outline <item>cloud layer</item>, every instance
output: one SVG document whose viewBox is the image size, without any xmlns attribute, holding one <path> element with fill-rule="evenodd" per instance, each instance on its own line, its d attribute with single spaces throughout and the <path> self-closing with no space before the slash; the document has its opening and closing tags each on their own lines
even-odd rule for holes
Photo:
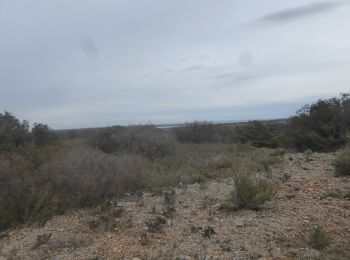
<svg viewBox="0 0 350 260">
<path fill-rule="evenodd" d="M 277 23 L 289 21 L 312 16 L 319 14 L 328 12 L 332 11 L 341 5 L 339 2 L 314 2 L 316 3 L 311 3 L 307 5 L 294 7 L 271 13 L 257 20 L 259 22 L 275 22 Z"/>
<path fill-rule="evenodd" d="M 348 32 L 350 21 L 349 6 L 340 2 L 315 2 L 306 0 L 264 1 L 222 0 L 219 4 L 210 0 L 176 1 L 153 0 L 147 1 L 126 0 L 76 1 L 62 0 L 38 1 L 2 0 L 0 4 L 0 111 L 5 109 L 25 120 L 45 122 L 55 128 L 85 127 L 148 122 L 159 123 L 180 122 L 198 119 L 217 120 L 235 120 L 289 116 L 303 102 L 311 102 L 314 98 L 327 97 L 349 91 L 350 47 L 350 36 Z"/>
</svg>

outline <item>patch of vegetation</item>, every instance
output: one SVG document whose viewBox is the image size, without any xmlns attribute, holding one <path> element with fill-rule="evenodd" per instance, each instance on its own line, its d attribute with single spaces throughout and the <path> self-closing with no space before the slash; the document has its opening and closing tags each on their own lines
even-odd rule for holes
<svg viewBox="0 0 350 260">
<path fill-rule="evenodd" d="M 35 145 L 36 146 L 42 146 L 55 143 L 58 139 L 58 137 L 50 127 L 45 124 L 37 123 L 35 123 L 32 129 L 32 138 Z"/>
<path fill-rule="evenodd" d="M 53 239 L 49 241 L 48 245 L 51 250 L 59 250 L 65 248 L 71 249 L 73 250 L 77 250 L 77 249 L 86 247 L 91 244 L 92 241 L 86 237 L 83 233 L 72 234 L 68 239 Z"/>
<path fill-rule="evenodd" d="M 147 166 L 145 160 L 137 156 L 112 156 L 87 147 L 83 147 L 57 153 L 54 159 L 48 161 L 34 169 L 22 156 L 16 155 L 0 157 L 0 229 L 4 229 L 20 223 L 30 223 L 38 222 L 42 224 L 55 214 L 63 213 L 66 209 L 95 206 L 108 199 L 141 189 L 145 182 L 143 175 Z"/>
<path fill-rule="evenodd" d="M 213 123 L 205 121 L 194 121 L 194 122 L 186 124 L 186 126 L 175 128 L 174 131 L 177 140 L 182 143 L 212 143 L 223 142 L 227 139 L 230 134 L 230 131 L 228 131 L 227 127 L 213 124 Z"/>
<path fill-rule="evenodd" d="M 216 233 L 214 230 L 215 229 L 211 226 L 208 226 L 204 228 L 203 231 L 203 237 L 209 238 Z"/>
<path fill-rule="evenodd" d="M 33 247 L 34 249 L 39 247 L 48 243 L 52 235 L 52 233 L 45 233 L 37 235 L 36 242 L 34 246 Z"/>
<path fill-rule="evenodd" d="M 226 241 L 223 241 L 220 245 L 221 250 L 224 252 L 229 252 L 233 251 L 233 247 L 230 241 L 228 240 L 224 240 Z"/>
<path fill-rule="evenodd" d="M 97 147 L 107 153 L 128 153 L 139 154 L 153 160 L 163 157 L 172 153 L 174 150 L 175 141 L 172 136 L 161 130 L 151 125 L 146 125 L 142 126 L 136 126 L 122 127 L 120 126 L 103 129 L 96 134 L 92 141 L 93 146 Z"/>
<path fill-rule="evenodd" d="M 21 121 L 8 112 L 0 113 L 0 231 L 22 223 L 35 223 L 44 224 L 52 215 L 64 213 L 68 209 L 87 207 L 93 207 L 113 198 L 144 190 L 160 192 L 179 185 L 185 188 L 189 183 L 202 183 L 208 179 L 218 178 L 236 175 L 236 186 L 226 204 L 227 208 L 234 209 L 246 208 L 259 209 L 263 203 L 271 197 L 272 189 L 270 182 L 249 177 L 250 172 L 262 173 L 271 178 L 271 166 L 277 163 L 285 151 L 281 149 L 270 154 L 268 149 L 257 149 L 253 147 L 281 147 L 301 151 L 330 151 L 340 148 L 349 140 L 350 124 L 350 94 L 344 94 L 337 98 L 319 100 L 313 104 L 302 108 L 296 115 L 287 121 L 251 122 L 238 125 L 217 125 L 207 122 L 194 122 L 185 126 L 170 130 L 162 130 L 150 125 L 66 131 L 54 131 L 45 124 L 35 123 L 31 130 L 28 121 Z M 350 147 L 336 158 L 334 164 L 338 175 L 350 175 Z M 171 203 L 165 206 L 165 216 L 174 211 Z M 281 180 L 286 181 L 290 176 L 283 176 Z M 306 152 L 305 156 L 308 161 L 311 156 Z"/>
<path fill-rule="evenodd" d="M 145 232 L 141 234 L 139 238 L 139 241 L 142 246 L 145 246 L 149 244 L 150 242 L 148 234 Z"/>
<path fill-rule="evenodd" d="M 209 208 L 207 207 L 214 205 L 215 203 L 215 199 L 212 198 L 208 196 L 205 196 L 202 200 L 200 205 L 200 209 L 206 210 L 207 209 Z"/>
<path fill-rule="evenodd" d="M 145 221 L 145 223 L 148 229 L 148 231 L 152 233 L 159 232 L 163 229 L 162 228 L 166 222 L 166 218 L 160 215 L 157 215 Z"/>
<path fill-rule="evenodd" d="M 312 154 L 312 150 L 311 149 L 307 149 L 304 153 L 305 159 L 308 163 L 309 162 L 313 159 L 311 159 Z"/>
<path fill-rule="evenodd" d="M 329 151 L 333 151 L 343 146 L 347 140 L 347 135 L 350 129 L 350 94 L 342 94 L 339 98 L 335 97 L 330 99 L 320 100 L 310 105 L 305 106 L 298 111 L 296 116 L 292 117 L 289 121 L 287 130 L 284 136 L 283 145 L 292 148 L 302 151 L 309 149 L 313 151 L 319 151 L 324 152 Z"/>
<path fill-rule="evenodd" d="M 259 179 L 255 179 L 251 177 L 245 173 L 239 173 L 235 178 L 235 187 L 223 205 L 223 208 L 229 210 L 250 209 L 255 210 L 259 210 L 263 204 L 267 201 L 271 199 L 273 192 L 273 188 L 271 183 L 265 180 Z"/>
<path fill-rule="evenodd" d="M 260 147 L 264 147 L 277 148 L 279 145 L 280 134 L 285 127 L 283 124 L 273 123 L 262 123 L 257 121 L 253 121 L 243 126 L 237 127 L 237 135 L 236 140 L 243 143 L 250 142 L 253 146 Z"/>
<path fill-rule="evenodd" d="M 172 216 L 175 211 L 175 191 L 176 190 L 172 189 L 168 191 L 165 191 L 164 194 L 164 202 L 163 215 L 168 218 Z"/>
<path fill-rule="evenodd" d="M 29 123 L 28 121 L 22 121 L 22 122 L 13 115 L 6 111 L 4 113 L 0 113 L 0 151 L 10 151 L 20 147 L 30 140 Z"/>
<path fill-rule="evenodd" d="M 341 154 L 337 156 L 334 162 L 335 169 L 337 174 L 340 175 L 346 176 L 350 176 L 350 144 Z"/>
<path fill-rule="evenodd" d="M 321 250 L 325 248 L 329 245 L 330 241 L 330 239 L 326 233 L 324 232 L 323 228 L 319 226 L 314 230 L 313 231 L 310 237 L 309 241 L 311 246 L 316 249 Z"/>
</svg>

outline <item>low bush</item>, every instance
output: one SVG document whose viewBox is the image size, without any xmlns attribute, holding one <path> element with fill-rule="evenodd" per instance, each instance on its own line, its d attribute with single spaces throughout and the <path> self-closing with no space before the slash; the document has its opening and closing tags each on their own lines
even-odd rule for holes
<svg viewBox="0 0 350 260">
<path fill-rule="evenodd" d="M 67 209 L 93 206 L 110 198 L 138 190 L 145 186 L 145 174 L 149 165 L 143 158 L 135 155 L 128 155 L 114 156 L 86 147 L 80 147 L 68 151 L 64 150 L 58 152 L 54 158 L 35 169 L 22 157 L 17 155 L 12 155 L 8 158 L 3 156 L 0 160 L 0 230 L 21 223 L 31 223 L 35 222 L 44 223 L 51 215 L 62 213 Z"/>
<path fill-rule="evenodd" d="M 260 147 L 268 147 L 275 148 L 279 146 L 279 142 L 280 136 L 279 136 L 282 132 L 284 130 L 285 124 L 275 123 L 277 122 L 267 123 L 262 123 L 258 121 L 252 121 L 245 125 L 237 127 L 236 131 L 236 135 L 237 135 L 235 139 L 240 142 L 250 142 L 253 146 Z"/>
<path fill-rule="evenodd" d="M 172 153 L 175 145 L 175 141 L 172 135 L 165 131 L 150 125 L 143 126 L 115 127 L 100 130 L 92 140 L 92 144 L 107 153 L 133 153 L 142 155 L 152 160 L 163 157 Z"/>
<path fill-rule="evenodd" d="M 284 135 L 283 144 L 287 147 L 296 149 L 299 151 L 304 151 L 308 149 L 322 152 L 333 151 L 343 146 L 346 142 L 348 133 L 350 129 L 350 94 L 342 94 L 339 98 L 321 99 L 310 105 L 305 106 L 296 112 L 298 113 L 289 120 L 287 130 Z"/>
<path fill-rule="evenodd" d="M 325 248 L 329 245 L 330 239 L 326 233 L 324 231 L 322 227 L 317 227 L 312 233 L 309 240 L 311 246 L 316 249 L 321 250 Z"/>
<path fill-rule="evenodd" d="M 159 232 L 161 231 L 163 227 L 166 223 L 166 219 L 165 217 L 160 215 L 157 215 L 145 221 L 145 223 L 148 229 L 148 232 L 152 233 Z"/>
<path fill-rule="evenodd" d="M 10 151 L 14 149 L 24 145 L 30 138 L 29 125 L 28 121 L 24 121 L 20 122 L 15 116 L 10 113 L 5 111 L 4 114 L 0 113 L 0 151 Z"/>
<path fill-rule="evenodd" d="M 186 124 L 185 126 L 176 128 L 174 130 L 175 135 L 178 141 L 184 143 L 204 143 L 223 142 L 227 134 L 227 132 L 224 126 L 216 125 L 206 121 L 196 121 Z"/>
<path fill-rule="evenodd" d="M 245 173 L 239 173 L 235 178 L 235 188 L 225 202 L 223 208 L 230 210 L 237 210 L 247 208 L 245 209 L 259 210 L 263 204 L 267 201 L 271 199 L 273 190 L 272 185 L 267 181 L 260 179 L 254 179 Z"/>
<path fill-rule="evenodd" d="M 338 155 L 334 161 L 334 163 L 335 169 L 337 174 L 340 175 L 350 176 L 350 146 L 349 146 L 339 155 Z"/>
<path fill-rule="evenodd" d="M 307 149 L 309 150 L 304 151 L 305 160 L 308 162 L 309 162 L 313 159 L 311 159 L 313 153 L 311 149 Z"/>
<path fill-rule="evenodd" d="M 47 124 L 35 123 L 33 128 L 32 129 L 32 138 L 36 146 L 42 146 L 55 143 L 58 139 L 58 137 L 51 128 L 46 125 Z"/>
</svg>

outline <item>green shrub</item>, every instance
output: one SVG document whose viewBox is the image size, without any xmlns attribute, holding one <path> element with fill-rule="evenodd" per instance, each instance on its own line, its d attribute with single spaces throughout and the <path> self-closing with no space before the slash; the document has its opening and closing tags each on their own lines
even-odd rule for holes
<svg viewBox="0 0 350 260">
<path fill-rule="evenodd" d="M 312 151 L 311 149 L 307 149 L 304 153 L 305 159 L 308 163 L 309 162 L 311 161 Z"/>
<path fill-rule="evenodd" d="M 338 155 L 334 161 L 334 164 L 336 172 L 339 175 L 343 175 L 350 176 L 350 146 L 349 146 L 339 155 Z"/>
<path fill-rule="evenodd" d="M 279 143 L 279 135 L 281 132 L 281 128 L 285 125 L 274 122 L 270 123 L 262 123 L 258 121 L 252 121 L 245 125 L 237 127 L 237 133 L 236 140 L 243 142 L 250 142 L 253 146 L 260 147 L 269 147 L 274 148 L 278 147 Z"/>
<path fill-rule="evenodd" d="M 312 233 L 309 240 L 310 240 L 310 245 L 314 248 L 320 250 L 321 250 L 325 248 L 329 245 L 330 241 L 330 239 L 326 233 L 324 231 L 322 227 L 317 227 Z"/>
<path fill-rule="evenodd" d="M 323 100 L 321 99 L 310 105 L 305 106 L 298 111 L 296 116 L 290 118 L 283 142 L 285 146 L 296 149 L 300 151 L 304 151 L 308 149 L 324 152 L 329 151 L 333 151 L 344 145 L 346 142 L 346 137 L 350 127 L 350 94 L 342 94 L 339 99 L 336 97 Z"/>
<path fill-rule="evenodd" d="M 247 208 L 245 209 L 259 210 L 263 204 L 267 201 L 271 199 L 273 190 L 272 185 L 268 182 L 264 180 L 258 179 L 254 179 L 245 173 L 239 173 L 235 178 L 235 188 L 227 199 L 223 206 L 225 208 L 229 210 L 237 210 Z"/>
</svg>

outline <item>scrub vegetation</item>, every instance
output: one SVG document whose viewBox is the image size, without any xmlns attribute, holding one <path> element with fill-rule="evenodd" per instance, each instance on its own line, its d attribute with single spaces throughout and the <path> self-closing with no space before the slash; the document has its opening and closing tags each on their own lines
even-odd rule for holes
<svg viewBox="0 0 350 260">
<path fill-rule="evenodd" d="M 298 111 L 296 115 L 287 120 L 221 125 L 198 121 L 174 129 L 159 129 L 152 125 L 119 126 L 96 129 L 88 129 L 65 131 L 55 131 L 45 124 L 35 123 L 31 129 L 28 121 L 21 121 L 8 111 L 0 115 L 0 231 L 21 224 L 43 224 L 54 215 L 64 213 L 69 209 L 94 207 L 114 198 L 121 198 L 128 194 L 137 194 L 144 191 L 149 191 L 156 194 L 173 187 L 183 187 L 195 183 L 204 183 L 209 180 L 231 177 L 235 180 L 235 186 L 225 205 L 231 209 L 260 209 L 263 204 L 272 197 L 274 188 L 267 176 L 272 165 L 278 164 L 283 150 L 270 148 L 281 148 L 296 151 L 307 151 L 307 160 L 311 159 L 311 152 L 333 151 L 344 147 L 348 139 L 350 124 L 350 94 L 344 94 L 337 98 L 321 100 Z M 349 148 L 336 158 L 334 165 L 339 175 L 349 175 Z"/>
</svg>

